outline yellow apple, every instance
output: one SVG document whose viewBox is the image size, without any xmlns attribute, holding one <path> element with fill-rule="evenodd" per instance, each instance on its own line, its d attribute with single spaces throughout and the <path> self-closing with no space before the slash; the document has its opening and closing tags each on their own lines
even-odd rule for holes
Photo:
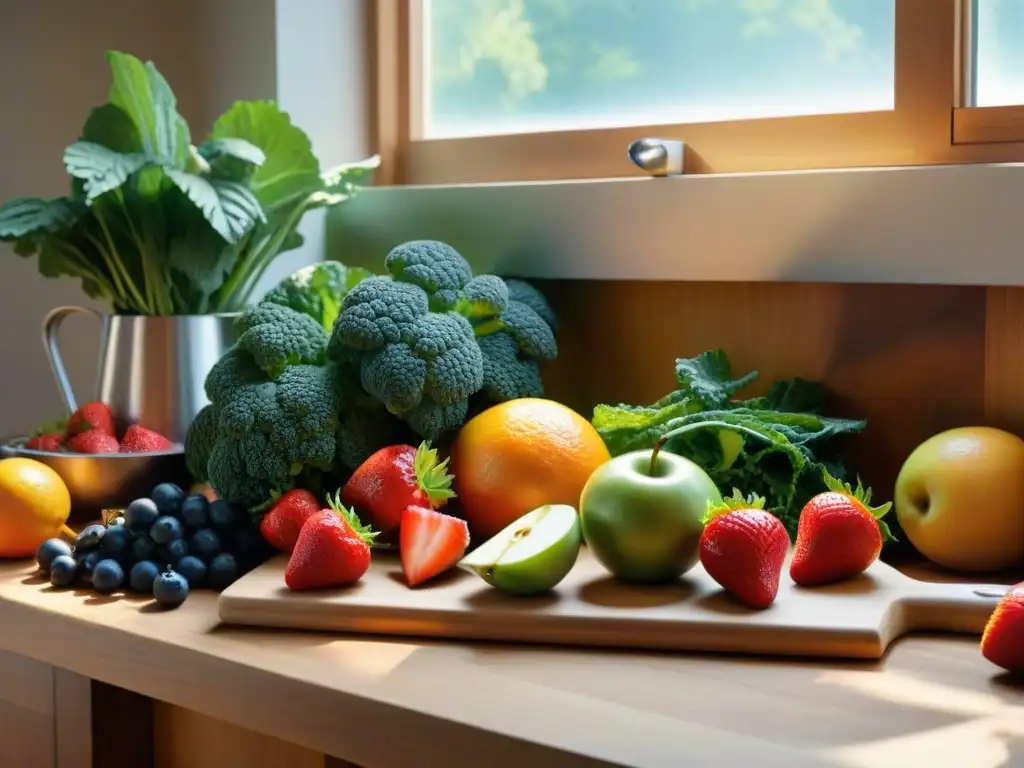
<svg viewBox="0 0 1024 768">
<path fill-rule="evenodd" d="M 933 436 L 917 447 L 906 460 L 897 479 L 894 500 L 897 517 L 906 535 L 917 550 L 933 562 L 952 570 L 978 572 L 995 571 L 1024 561 L 1024 439 L 1005 431 L 988 427 L 964 427 L 949 430 Z"/>
</svg>

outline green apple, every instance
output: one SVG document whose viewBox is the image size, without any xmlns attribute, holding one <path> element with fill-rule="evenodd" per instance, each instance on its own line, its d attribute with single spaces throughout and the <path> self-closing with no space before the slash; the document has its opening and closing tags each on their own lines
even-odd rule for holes
<svg viewBox="0 0 1024 768">
<path fill-rule="evenodd" d="M 677 578 L 695 565 L 699 558 L 699 545 L 704 526 L 702 520 L 710 501 L 718 503 L 722 497 L 715 484 L 702 468 L 687 458 L 664 451 L 659 452 L 652 465 L 652 449 L 627 453 L 612 459 L 596 469 L 583 489 L 580 504 L 581 523 L 584 540 L 599 562 L 618 579 L 629 582 L 650 583 L 667 581 Z"/>
<path fill-rule="evenodd" d="M 573 507 L 566 505 L 546 505 L 530 512 L 514 521 L 462 559 L 458 566 L 477 574 L 489 584 L 511 594 L 522 595 L 536 594 L 552 589 L 569 573 L 576 561 L 581 544 L 581 534 L 579 516 Z"/>
</svg>

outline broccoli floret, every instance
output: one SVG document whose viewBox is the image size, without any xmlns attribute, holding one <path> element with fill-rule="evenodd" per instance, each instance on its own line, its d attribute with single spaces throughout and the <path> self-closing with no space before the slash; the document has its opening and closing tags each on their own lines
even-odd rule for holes
<svg viewBox="0 0 1024 768">
<path fill-rule="evenodd" d="M 508 292 L 509 300 L 524 304 L 534 310 L 548 325 L 553 331 L 557 331 L 557 320 L 554 312 L 541 292 L 531 284 L 523 280 L 511 278 L 505 280 Z"/>
<path fill-rule="evenodd" d="M 347 347 L 356 350 L 374 350 L 388 343 L 399 342 L 406 336 L 417 319 L 429 311 L 428 297 L 424 291 L 414 285 L 396 282 L 385 278 L 372 278 L 359 284 L 345 298 L 331 339 L 331 356 L 339 361 L 342 353 L 337 346 Z"/>
<path fill-rule="evenodd" d="M 538 363 L 534 360 L 521 357 L 516 340 L 506 333 L 495 333 L 481 338 L 478 342 L 483 354 L 483 389 L 489 397 L 499 402 L 524 397 L 541 397 L 545 393 Z"/>
<path fill-rule="evenodd" d="M 327 333 L 312 317 L 284 306 L 272 303 L 261 303 L 245 310 L 236 322 L 236 331 L 240 334 L 237 343 L 238 348 L 249 353 L 257 365 L 272 378 L 276 379 L 288 366 L 300 364 L 321 364 L 325 359 L 328 341 Z"/>
<path fill-rule="evenodd" d="M 204 384 L 205 393 L 212 403 L 223 402 L 230 398 L 237 389 L 246 385 L 260 383 L 266 380 L 266 375 L 253 361 L 250 355 L 236 347 L 232 347 L 215 363 L 208 374 Z"/>
<path fill-rule="evenodd" d="M 428 294 L 431 309 L 435 311 L 445 311 L 453 309 L 460 299 L 462 290 L 472 278 L 472 271 L 467 261 L 453 247 L 438 241 L 423 240 L 407 242 L 393 248 L 385 258 L 385 267 L 396 280 L 418 286 Z"/>
<path fill-rule="evenodd" d="M 212 405 L 207 405 L 201 409 L 191 423 L 187 432 L 184 445 L 187 468 L 196 482 L 207 482 L 209 478 L 207 467 L 209 459 L 218 438 L 219 413 Z"/>
<path fill-rule="evenodd" d="M 509 291 L 502 279 L 493 275 L 483 275 L 473 278 L 465 287 L 462 298 L 458 304 L 457 311 L 461 314 L 472 320 L 500 315 L 508 308 L 509 300 Z"/>
<path fill-rule="evenodd" d="M 336 379 L 338 372 L 336 364 L 313 365 L 303 364 L 287 367 L 275 381 L 260 371 L 237 346 L 222 358 L 211 371 L 206 382 L 216 419 L 216 440 L 206 464 L 206 474 L 215 491 L 223 498 L 249 506 L 262 504 L 271 490 L 282 491 L 294 486 L 301 476 L 334 469 L 337 449 L 336 434 L 342 409 Z M 263 493 L 262 499 L 252 498 Z"/>
<path fill-rule="evenodd" d="M 287 307 L 310 316 L 315 320 L 329 333 L 333 327 L 345 295 L 358 283 L 373 276 L 368 270 L 357 267 L 352 268 L 335 261 L 324 261 L 302 268 L 285 279 L 265 295 L 262 301 Z"/>
<path fill-rule="evenodd" d="M 483 359 L 470 322 L 459 313 L 431 311 L 426 292 L 413 284 L 384 279 L 371 279 L 360 284 L 346 297 L 331 342 L 331 356 L 335 361 L 355 363 L 362 389 L 392 413 L 404 417 L 426 398 L 442 407 L 465 401 L 481 387 L 483 380 Z"/>
<path fill-rule="evenodd" d="M 208 464 L 209 482 L 220 498 L 248 507 L 253 507 L 261 504 L 271 497 L 272 486 L 266 480 L 249 475 L 246 469 L 246 462 L 242 455 L 240 441 L 234 438 L 223 437 L 215 445 Z"/>
<path fill-rule="evenodd" d="M 553 359 L 557 356 L 557 344 L 550 324 L 528 304 L 513 299 L 497 321 L 478 326 L 478 333 L 485 332 L 477 338 L 484 357 L 483 390 L 493 399 L 500 401 L 522 397 L 540 397 L 545 393 L 538 362 Z M 536 303 L 537 298 L 547 306 L 537 291 L 531 302 Z M 501 329 L 489 333 L 494 328 Z"/>
<path fill-rule="evenodd" d="M 507 310 L 500 317 L 501 323 L 507 333 L 515 339 L 522 354 L 540 360 L 553 360 L 557 355 L 557 344 L 552 329 L 537 312 L 521 302 L 511 301 Z"/>
<path fill-rule="evenodd" d="M 404 415 L 405 420 L 416 433 L 428 440 L 436 440 L 444 434 L 455 430 L 462 426 L 468 414 L 469 406 L 468 399 L 445 405 L 438 404 L 429 398 L 425 398 L 422 402 Z"/>
</svg>

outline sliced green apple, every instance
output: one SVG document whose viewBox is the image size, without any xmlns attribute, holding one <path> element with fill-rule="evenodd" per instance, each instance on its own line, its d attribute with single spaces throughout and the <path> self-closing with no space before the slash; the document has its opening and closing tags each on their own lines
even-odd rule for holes
<svg viewBox="0 0 1024 768">
<path fill-rule="evenodd" d="M 510 594 L 523 595 L 537 594 L 554 588 L 571 570 L 577 559 L 582 539 L 579 518 L 575 509 L 567 505 L 545 505 L 528 513 L 515 521 L 460 560 L 459 566 L 478 575 L 489 584 Z"/>
</svg>

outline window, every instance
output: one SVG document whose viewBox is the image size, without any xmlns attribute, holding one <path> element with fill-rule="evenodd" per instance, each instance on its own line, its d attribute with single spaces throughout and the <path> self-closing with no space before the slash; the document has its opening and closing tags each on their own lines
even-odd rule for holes
<svg viewBox="0 0 1024 768">
<path fill-rule="evenodd" d="M 627 161 L 625 148 L 635 139 L 653 135 L 685 141 L 687 173 L 710 173 L 985 161 L 1024 160 L 1024 60 L 1024 0 L 376 0 L 378 136 L 394 182 L 411 184 L 539 180 L 625 176 L 640 173 Z"/>
<path fill-rule="evenodd" d="M 978 0 L 973 11 L 973 40 L 969 43 L 973 51 L 974 63 L 971 74 L 973 79 L 973 104 L 977 106 L 1003 106 L 1024 104 L 1024 2 L 1020 0 Z"/>
<path fill-rule="evenodd" d="M 832 4 L 811 1 L 687 0 L 426 0 L 424 7 L 425 64 L 419 76 L 425 81 L 424 139 L 551 130 L 564 130 L 664 123 L 686 123 L 813 114 L 891 110 L 894 105 L 894 62 L 895 0 L 833 0 Z"/>
</svg>

